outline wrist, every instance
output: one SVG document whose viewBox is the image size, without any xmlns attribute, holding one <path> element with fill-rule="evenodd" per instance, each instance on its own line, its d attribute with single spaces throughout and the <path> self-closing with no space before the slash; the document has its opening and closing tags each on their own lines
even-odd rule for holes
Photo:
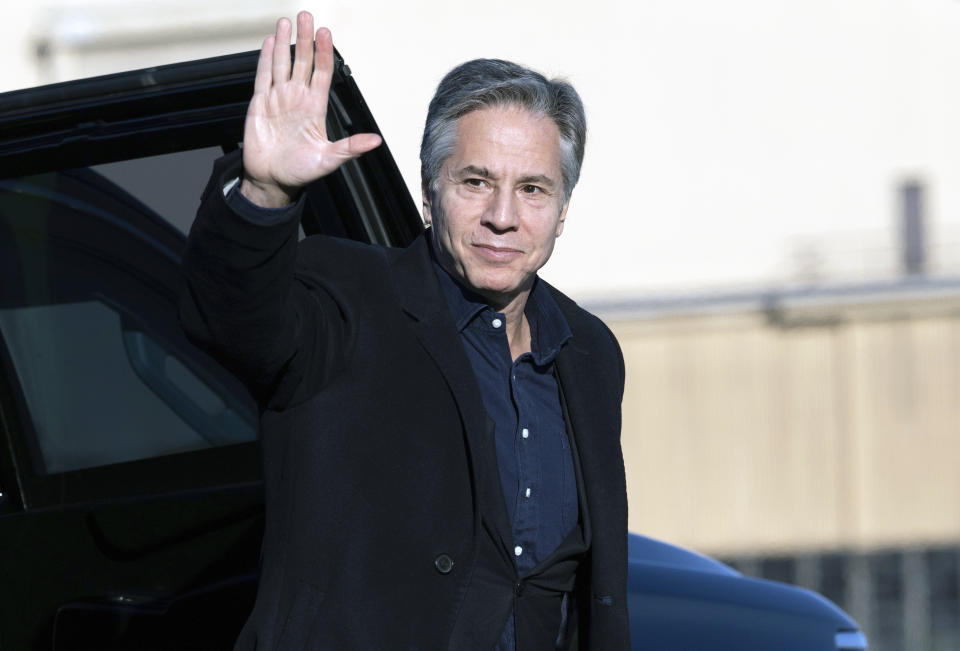
<svg viewBox="0 0 960 651">
<path fill-rule="evenodd" d="M 272 183 L 261 183 L 244 176 L 241 180 L 239 190 L 242 195 L 252 203 L 263 208 L 273 209 L 286 207 L 294 202 L 294 192 Z"/>
</svg>

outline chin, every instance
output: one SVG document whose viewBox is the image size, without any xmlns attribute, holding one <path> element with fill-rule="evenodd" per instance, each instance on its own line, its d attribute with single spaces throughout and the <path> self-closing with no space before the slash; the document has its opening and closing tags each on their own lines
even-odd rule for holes
<svg viewBox="0 0 960 651">
<path fill-rule="evenodd" d="M 524 289 L 524 287 L 532 284 L 532 277 L 527 278 L 513 270 L 482 268 L 475 267 L 472 269 L 468 268 L 465 279 L 474 292 L 488 298 L 511 299 Z"/>
<path fill-rule="evenodd" d="M 484 282 L 474 286 L 474 291 L 483 296 L 489 298 L 496 298 L 499 302 L 504 299 L 508 299 L 513 297 L 520 291 L 517 284 L 511 283 Z"/>
</svg>

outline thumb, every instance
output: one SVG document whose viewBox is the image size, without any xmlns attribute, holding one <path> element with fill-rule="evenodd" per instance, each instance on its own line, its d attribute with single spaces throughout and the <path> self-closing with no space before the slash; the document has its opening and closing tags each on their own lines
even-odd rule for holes
<svg viewBox="0 0 960 651">
<path fill-rule="evenodd" d="M 335 156 L 342 162 L 355 158 L 377 147 L 382 143 L 382 139 L 379 135 L 371 133 L 362 133 L 353 135 L 331 143 L 331 148 Z"/>
</svg>

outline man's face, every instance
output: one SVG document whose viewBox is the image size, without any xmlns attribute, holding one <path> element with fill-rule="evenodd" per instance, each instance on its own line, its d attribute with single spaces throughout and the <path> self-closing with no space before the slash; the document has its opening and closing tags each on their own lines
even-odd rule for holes
<svg viewBox="0 0 960 651">
<path fill-rule="evenodd" d="M 442 167 L 433 206 L 426 189 L 424 195 L 424 217 L 432 226 L 443 266 L 468 287 L 502 309 L 530 290 L 536 273 L 550 257 L 556 237 L 561 233 L 566 210 L 564 202 L 560 162 L 560 134 L 553 120 L 515 107 L 491 107 L 470 112 L 460 119 L 454 151 Z"/>
</svg>

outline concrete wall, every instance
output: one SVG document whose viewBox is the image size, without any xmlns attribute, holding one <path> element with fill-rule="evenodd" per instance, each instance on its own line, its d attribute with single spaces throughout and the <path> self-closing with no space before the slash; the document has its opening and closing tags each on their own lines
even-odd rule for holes
<svg viewBox="0 0 960 651">
<path fill-rule="evenodd" d="M 773 317 L 760 310 L 619 320 L 610 322 L 623 348 L 627 366 L 623 441 L 628 477 L 631 529 L 714 554 L 792 552 L 827 548 L 869 549 L 891 545 L 960 542 L 960 298 L 819 307 Z"/>
</svg>

